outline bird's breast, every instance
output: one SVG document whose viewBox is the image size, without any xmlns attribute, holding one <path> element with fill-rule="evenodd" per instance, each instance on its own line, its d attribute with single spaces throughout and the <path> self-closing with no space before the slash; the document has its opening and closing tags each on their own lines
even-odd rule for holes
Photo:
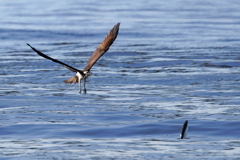
<svg viewBox="0 0 240 160">
<path fill-rule="evenodd" d="M 77 72 L 76 75 L 79 79 L 79 80 L 83 79 L 83 75 L 79 72 Z"/>
</svg>

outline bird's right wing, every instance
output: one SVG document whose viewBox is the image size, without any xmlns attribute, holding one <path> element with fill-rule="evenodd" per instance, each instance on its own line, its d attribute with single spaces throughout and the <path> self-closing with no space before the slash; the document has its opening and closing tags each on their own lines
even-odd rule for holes
<svg viewBox="0 0 240 160">
<path fill-rule="evenodd" d="M 110 47 L 117 37 L 119 29 L 120 23 L 117 23 L 110 31 L 105 38 L 93 53 L 86 65 L 84 69 L 84 71 L 89 71 L 92 67 L 103 54 L 108 51 L 109 47 Z"/>
<path fill-rule="evenodd" d="M 81 72 L 81 73 L 83 72 L 79 70 L 64 63 L 58 60 L 52 58 L 44 54 L 33 47 L 29 44 L 27 42 L 27 45 L 31 47 L 37 54 L 45 58 L 53 61 L 54 62 L 58 63 L 62 65 L 68 69 L 73 72 Z"/>
</svg>

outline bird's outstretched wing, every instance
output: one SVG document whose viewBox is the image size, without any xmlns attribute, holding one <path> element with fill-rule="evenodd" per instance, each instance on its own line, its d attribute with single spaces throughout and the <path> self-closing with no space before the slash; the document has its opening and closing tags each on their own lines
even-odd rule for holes
<svg viewBox="0 0 240 160">
<path fill-rule="evenodd" d="M 84 69 L 84 71 L 89 71 L 92 67 L 103 54 L 108 51 L 109 48 L 117 37 L 119 29 L 120 23 L 117 23 L 110 31 L 105 38 L 93 53 L 91 57 L 89 59 Z"/>
<path fill-rule="evenodd" d="M 58 63 L 62 65 L 73 72 L 79 72 L 83 73 L 81 71 L 64 63 L 58 60 L 52 58 L 44 54 L 33 47 L 29 44 L 27 42 L 27 45 L 31 47 L 37 54 L 45 58 L 53 61 L 54 62 Z"/>
</svg>

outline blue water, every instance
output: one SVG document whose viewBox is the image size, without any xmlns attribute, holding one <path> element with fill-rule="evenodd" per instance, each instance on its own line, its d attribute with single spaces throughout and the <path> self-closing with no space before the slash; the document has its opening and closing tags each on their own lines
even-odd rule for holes
<svg viewBox="0 0 240 160">
<path fill-rule="evenodd" d="M 151 1 L 138 0 L 128 1 L 104 1 L 90 0 L 85 2 L 74 0 L 48 0 L 38 1 L 19 0 L 17 1 L 0 1 L 0 85 L 0 160 L 7 160 L 70 159 L 68 160 L 91 159 L 105 160 L 110 159 L 118 160 L 163 159 L 236 159 L 240 157 L 240 107 L 240 0 L 199 0 L 189 1 L 185 0 Z M 121 23 L 118 37 L 107 53 L 93 66 L 91 75 L 87 80 L 87 94 L 78 94 L 78 85 L 63 84 L 63 81 L 73 76 L 73 73 L 60 65 L 39 56 L 25 44 L 29 43 L 46 54 L 82 70 L 89 57 L 108 32 L 117 22 Z M 185 120 L 189 120 L 189 131 L 187 139 L 179 139 L 181 128 Z"/>
</svg>

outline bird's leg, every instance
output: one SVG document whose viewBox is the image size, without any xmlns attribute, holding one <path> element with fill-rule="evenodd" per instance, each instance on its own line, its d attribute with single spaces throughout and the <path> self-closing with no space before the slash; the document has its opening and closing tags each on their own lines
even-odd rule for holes
<svg viewBox="0 0 240 160">
<path fill-rule="evenodd" d="M 81 79 L 79 79 L 79 93 L 81 93 Z"/>
<path fill-rule="evenodd" d="M 86 93 L 87 92 L 86 87 L 86 79 L 82 80 L 84 81 L 84 93 Z"/>
</svg>

